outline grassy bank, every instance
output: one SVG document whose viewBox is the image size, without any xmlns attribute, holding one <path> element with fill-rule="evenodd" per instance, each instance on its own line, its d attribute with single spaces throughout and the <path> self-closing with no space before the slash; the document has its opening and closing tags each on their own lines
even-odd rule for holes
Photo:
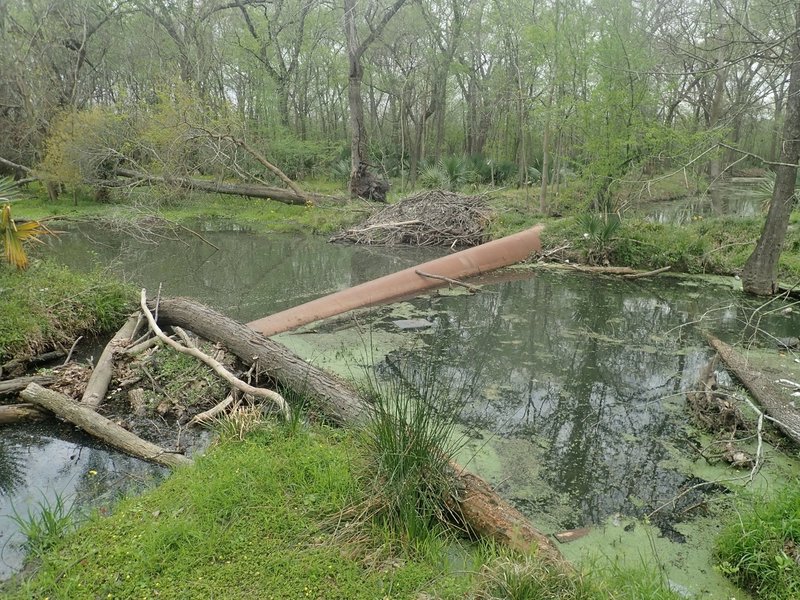
<svg viewBox="0 0 800 600">
<path fill-rule="evenodd" d="M 469 544 L 441 531 L 437 536 L 408 538 L 378 522 L 354 517 L 353 507 L 363 506 L 372 489 L 363 466 L 370 463 L 365 448 L 355 435 L 332 429 L 266 425 L 241 439 L 228 435 L 193 467 L 177 471 L 164 484 L 141 496 L 121 501 L 110 518 L 94 515 L 77 531 L 60 540 L 46 553 L 32 578 L 7 585 L 4 598 L 223 598 L 411 599 L 428 598 L 521 599 L 549 598 L 596 600 L 611 598 L 664 600 L 676 598 L 652 572 L 624 572 L 610 567 L 596 573 L 567 573 L 529 557 L 512 556 L 493 546 Z"/>
<path fill-rule="evenodd" d="M 133 307 L 134 295 L 129 287 L 101 272 L 82 274 L 74 272 L 49 260 L 35 260 L 27 271 L 19 271 L 5 264 L 0 265 L 0 362 L 15 356 L 36 354 L 63 344 L 69 347 L 78 336 L 108 331 L 119 326 L 122 316 Z"/>
<path fill-rule="evenodd" d="M 720 570 L 740 586 L 752 592 L 759 598 L 766 600 L 783 600 L 800 597 L 800 485 L 788 486 L 774 499 L 765 502 L 763 498 L 754 498 L 752 502 L 742 505 L 736 519 L 720 537 L 717 543 L 717 554 Z"/>
</svg>

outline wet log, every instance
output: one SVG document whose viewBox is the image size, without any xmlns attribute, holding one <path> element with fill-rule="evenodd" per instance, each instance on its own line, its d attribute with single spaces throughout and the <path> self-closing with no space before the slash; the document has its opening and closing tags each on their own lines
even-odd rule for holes
<svg viewBox="0 0 800 600">
<path fill-rule="evenodd" d="M 767 415 L 786 436 L 797 444 L 800 444 L 800 411 L 793 407 L 788 399 L 784 399 L 785 391 L 774 383 L 772 379 L 757 369 L 749 365 L 747 358 L 740 353 L 734 348 L 709 333 L 706 337 L 709 343 L 717 352 L 723 361 L 761 406 Z"/>
<path fill-rule="evenodd" d="M 480 275 L 527 259 L 531 253 L 541 249 L 540 234 L 543 226 L 539 225 L 525 231 L 387 275 L 249 323 L 250 327 L 266 336 L 270 336 L 355 309 L 416 295 L 443 285 L 446 280 L 459 280 Z M 428 273 L 436 274 L 438 278 L 429 278 Z"/>
<path fill-rule="evenodd" d="M 211 341 L 222 343 L 248 365 L 257 360 L 260 368 L 289 388 L 311 400 L 312 406 L 332 421 L 340 425 L 354 427 L 362 426 L 367 422 L 371 409 L 350 385 L 308 364 L 284 346 L 260 335 L 248 327 L 194 301 L 179 299 L 161 299 L 158 318 L 165 323 L 186 328 Z M 536 548 L 539 557 L 567 565 L 559 551 L 551 540 L 532 526 L 525 516 L 503 499 L 481 478 L 467 472 L 457 464 L 451 463 L 459 492 L 457 497 L 449 500 L 463 517 L 465 525 L 477 535 L 488 538 L 519 551 L 529 552 Z"/>
<path fill-rule="evenodd" d="M 20 404 L 4 405 L 0 405 L 0 425 L 7 424 L 11 424 L 23 421 L 34 420 L 38 420 L 43 418 L 47 415 L 33 404 L 21 403 Z"/>
<path fill-rule="evenodd" d="M 261 185 L 237 183 L 222 183 L 192 178 L 166 178 L 127 169 L 116 169 L 115 174 L 121 177 L 131 179 L 135 185 L 157 185 L 177 187 L 184 189 L 228 195 L 234 195 L 273 200 L 287 204 L 303 206 L 321 201 L 340 201 L 336 198 L 319 194 L 307 193 L 300 195 L 289 189 L 270 187 Z M 113 185 L 113 181 L 97 182 L 106 185 Z"/>
<path fill-rule="evenodd" d="M 258 360 L 258 370 L 267 373 L 285 387 L 305 396 L 315 406 L 320 406 L 328 419 L 337 424 L 362 422 L 365 417 L 363 404 L 348 385 L 325 372 L 307 363 L 282 345 L 259 334 L 248 327 L 192 300 L 181 298 L 161 298 L 158 317 L 160 325 L 175 325 L 185 328 L 210 341 L 222 343 L 248 366 Z"/>
<path fill-rule="evenodd" d="M 13 359 L 0 366 L 0 377 L 18 375 L 24 373 L 28 368 L 62 358 L 68 354 L 62 350 L 54 350 L 43 354 L 27 358 L 19 359 Z"/>
<path fill-rule="evenodd" d="M 55 378 L 51 376 L 31 376 L 29 377 L 20 377 L 15 379 L 0 381 L 0 396 L 8 395 L 17 393 L 25 388 L 31 383 L 37 383 L 40 385 L 47 385 L 53 382 Z"/>
<path fill-rule="evenodd" d="M 113 374 L 113 363 L 115 350 L 123 344 L 132 338 L 139 323 L 137 315 L 131 315 L 105 347 L 93 370 L 81 400 L 82 404 L 92 409 L 96 409 L 102 402 L 108 390 Z"/>
<path fill-rule="evenodd" d="M 171 452 L 140 438 L 84 405 L 75 402 L 67 396 L 32 383 L 21 392 L 21 398 L 53 413 L 112 446 L 130 455 L 172 468 L 194 464 L 191 459 L 179 453 Z"/>
</svg>

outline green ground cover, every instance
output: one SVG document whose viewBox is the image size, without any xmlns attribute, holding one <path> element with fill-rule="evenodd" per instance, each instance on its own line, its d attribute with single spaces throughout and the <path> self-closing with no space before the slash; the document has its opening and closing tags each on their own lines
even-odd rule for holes
<svg viewBox="0 0 800 600">
<path fill-rule="evenodd" d="M 485 193 L 496 215 L 489 227 L 490 238 L 496 239 L 539 223 L 545 223 L 544 251 L 565 247 L 556 257 L 567 258 L 574 262 L 593 262 L 644 269 L 654 269 L 670 265 L 675 272 L 735 275 L 741 270 L 761 232 L 763 217 L 743 218 L 726 216 L 698 217 L 684 224 L 651 222 L 635 216 L 624 216 L 618 229 L 606 236 L 601 229 L 587 238 L 586 195 L 580 181 L 566 185 L 551 206 L 561 217 L 545 216 L 538 212 L 537 190 L 533 188 L 493 190 L 486 188 L 464 190 L 464 193 Z M 110 219 L 122 224 L 135 221 L 154 214 L 169 220 L 185 223 L 230 221 L 263 232 L 330 234 L 363 220 L 377 205 L 364 201 L 324 202 L 316 206 L 293 206 L 273 201 L 209 194 L 160 195 L 157 189 L 138 190 L 109 202 L 99 203 L 84 194 L 51 202 L 33 186 L 28 196 L 14 203 L 15 216 L 36 219 L 58 216 L 70 219 Z M 793 214 L 779 268 L 780 280 L 792 283 L 800 278 L 800 210 Z M 652 185 L 645 196 L 636 198 L 636 207 L 655 206 L 659 200 L 695 192 L 667 177 Z M 307 188 L 344 198 L 346 193 L 327 182 L 312 182 Z M 620 203 L 631 207 L 633 190 L 620 190 Z M 393 201 L 411 194 L 395 191 L 389 198 Z"/>
<path fill-rule="evenodd" d="M 77 530 L 56 541 L 30 573 L 0 588 L 9 599 L 36 598 L 189 598 L 380 599 L 465 598 L 530 599 L 549 598 L 597 600 L 610 598 L 667 600 L 676 598 L 654 571 L 607 568 L 589 573 L 569 573 L 530 557 L 513 555 L 491 545 L 475 545 L 438 529 L 436 535 L 410 538 L 380 520 L 364 520 L 352 507 L 361 507 L 374 488 L 363 468 L 370 463 L 358 435 L 322 427 L 284 426 L 271 424 L 240 437 L 236 427 L 223 427 L 221 441 L 193 467 L 179 470 L 158 487 L 142 495 L 121 501 L 110 516 L 94 515 Z"/>
<path fill-rule="evenodd" d="M 82 274 L 74 272 L 49 260 L 34 260 L 27 271 L 19 271 L 5 264 L 0 265 L 0 361 L 17 356 L 35 354 L 61 344 L 69 346 L 80 335 L 99 333 L 119 327 L 121 317 L 133 307 L 134 296 L 131 288 L 101 272 Z"/>
<path fill-rule="evenodd" d="M 800 598 L 800 486 L 795 481 L 795 485 L 789 485 L 770 501 L 759 496 L 740 501 L 739 514 L 717 541 L 717 553 L 721 571 L 743 588 L 752 591 L 758 598 L 766 600 L 786 600 Z"/>
</svg>

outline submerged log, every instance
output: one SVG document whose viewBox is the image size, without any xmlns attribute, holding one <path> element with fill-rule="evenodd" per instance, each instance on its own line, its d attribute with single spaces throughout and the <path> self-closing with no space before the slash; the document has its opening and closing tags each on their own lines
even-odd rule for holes
<svg viewBox="0 0 800 600">
<path fill-rule="evenodd" d="M 734 374 L 762 407 L 766 413 L 781 431 L 796 444 L 800 444 L 800 412 L 791 405 L 789 401 L 780 398 L 785 392 L 762 372 L 749 365 L 747 359 L 734 348 L 712 335 L 707 334 L 707 340 Z"/>
<path fill-rule="evenodd" d="M 158 318 L 166 323 L 183 327 L 211 341 L 222 343 L 248 365 L 258 359 L 259 367 L 287 387 L 311 400 L 312 410 L 316 408 L 337 424 L 349 426 L 363 426 L 367 421 L 371 408 L 351 386 L 305 362 L 281 344 L 263 337 L 247 327 L 201 304 L 185 299 L 161 299 Z M 532 526 L 525 516 L 498 495 L 483 479 L 467 472 L 457 464 L 451 463 L 459 492 L 458 497 L 448 500 L 456 505 L 467 527 L 474 533 L 523 552 L 529 552 L 535 548 L 541 558 L 563 563 L 564 559 L 551 540 Z"/>
<path fill-rule="evenodd" d="M 76 402 L 64 395 L 32 383 L 20 393 L 22 398 L 53 413 L 121 451 L 144 460 L 173 468 L 194 464 L 191 459 L 179 453 L 171 452 L 140 438 L 89 408 Z"/>
<path fill-rule="evenodd" d="M 32 420 L 36 420 L 44 418 L 47 415 L 33 404 L 21 403 L 20 404 L 4 405 L 0 405 L 0 425 L 5 424 L 11 424 L 23 421 Z"/>
<path fill-rule="evenodd" d="M 528 230 L 459 252 L 364 283 L 249 323 L 248 326 L 267 336 L 291 330 L 306 324 L 343 313 L 354 309 L 391 301 L 421 293 L 427 290 L 442 286 L 447 279 L 458 280 L 479 275 L 525 260 L 532 252 L 541 250 L 540 233 L 543 227 L 539 225 Z M 429 273 L 437 275 L 437 279 L 424 275 Z"/>
<path fill-rule="evenodd" d="M 105 347 L 93 370 L 81 400 L 81 403 L 90 408 L 95 409 L 101 404 L 108 390 L 113 374 L 113 362 L 115 349 L 125 340 L 129 340 L 134 335 L 139 321 L 137 315 L 131 315 Z"/>
</svg>

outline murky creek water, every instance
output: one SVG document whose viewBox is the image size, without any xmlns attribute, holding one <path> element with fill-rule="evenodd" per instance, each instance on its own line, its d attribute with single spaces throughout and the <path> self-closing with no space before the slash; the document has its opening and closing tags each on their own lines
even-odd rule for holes
<svg viewBox="0 0 800 600">
<path fill-rule="evenodd" d="M 697 218 L 723 215 L 748 218 L 760 216 L 767 196 L 763 188 L 765 179 L 760 178 L 734 178 L 717 183 L 703 193 L 679 199 L 646 204 L 645 214 L 648 219 L 662 223 L 685 223 Z"/>
<path fill-rule="evenodd" d="M 561 548 L 570 559 L 590 554 L 662 564 L 676 588 L 726 599 L 735 593 L 709 566 L 709 544 L 720 521 L 713 504 L 725 496 L 722 486 L 690 488 L 701 481 L 730 478 L 741 473 L 706 465 L 695 450 L 708 442 L 689 425 L 682 393 L 693 386 L 709 355 L 694 321 L 732 340 L 741 335 L 744 305 L 730 284 L 667 277 L 629 282 L 575 273 L 542 271 L 487 285 L 479 295 L 453 293 L 436 294 L 378 309 L 357 327 L 321 326 L 313 333 L 283 335 L 280 340 L 317 364 L 347 374 L 365 352 L 373 352 L 383 373 L 397 367 L 406 374 L 437 367 L 439 379 L 456 382 L 462 393 L 462 423 L 470 438 L 459 459 L 487 479 L 547 533 L 588 526 L 591 534 Z M 71 266 L 113 262 L 115 271 L 154 291 L 162 281 L 164 294 L 191 296 L 241 320 L 252 319 L 436 256 L 435 250 L 357 248 L 327 245 L 323 239 L 229 232 L 203 233 L 222 250 L 217 251 L 195 240 L 154 246 L 88 229 L 85 236 L 62 236 L 54 252 Z M 21 429 L 9 436 L 4 429 L 0 451 L 0 482 L 3 478 L 3 456 L 17 458 L 5 488 L 0 484 L 0 531 L 7 530 L 9 506 L 37 502 L 41 489 L 73 494 L 136 463 L 64 432 Z M 769 446 L 767 465 L 755 483 L 763 487 L 797 476 L 797 464 Z M 800 320 L 774 313 L 759 323 L 775 337 L 798 335 Z M 425 318 L 433 325 L 425 330 L 400 330 L 393 321 L 408 317 Z M 18 556 L 9 558 L 5 549 L 0 577 L 15 567 Z M 651 514 L 649 525 L 636 520 Z"/>
</svg>

